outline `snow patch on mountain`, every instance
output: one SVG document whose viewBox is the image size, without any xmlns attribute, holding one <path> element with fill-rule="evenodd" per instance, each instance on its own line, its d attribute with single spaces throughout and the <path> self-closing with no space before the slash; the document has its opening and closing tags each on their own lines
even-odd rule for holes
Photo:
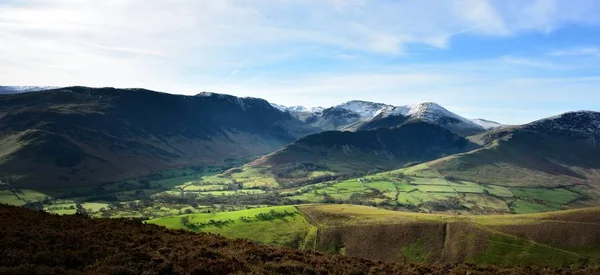
<svg viewBox="0 0 600 275">
<path fill-rule="evenodd" d="M 487 130 L 490 130 L 504 126 L 504 125 L 497 122 L 478 118 L 479 119 L 472 119 L 471 121 Z"/>
<path fill-rule="evenodd" d="M 310 108 L 310 109 L 303 106 L 294 106 L 288 107 L 283 105 L 272 103 L 270 103 L 273 107 L 283 112 L 290 111 L 288 112 L 303 113 L 318 113 L 322 112 L 325 108 L 321 107 L 314 107 Z"/>
<path fill-rule="evenodd" d="M 381 113 L 390 111 L 390 110 L 394 109 L 394 106 L 385 104 L 357 100 L 353 100 L 337 106 L 336 107 L 342 108 L 356 113 L 360 115 L 362 119 L 368 120 L 372 119 Z"/>
<path fill-rule="evenodd" d="M 480 125 L 472 121 L 447 110 L 438 104 L 431 102 L 427 102 L 413 105 L 398 106 L 389 111 L 382 114 L 383 117 L 396 116 L 400 115 L 415 119 L 419 119 L 431 123 L 445 127 L 453 131 L 460 133 L 465 136 L 485 131 L 486 129 Z"/>
<path fill-rule="evenodd" d="M 467 119 L 449 111 L 436 103 L 428 102 L 412 105 L 400 106 L 394 107 L 391 111 L 384 114 L 384 116 L 402 115 L 405 116 L 422 119 L 426 121 L 432 122 L 436 122 L 442 119 L 446 120 L 450 119 L 455 121 L 457 123 L 459 122 L 471 125 L 476 125 L 475 123 Z"/>
<path fill-rule="evenodd" d="M 60 87 L 50 86 L 0 86 L 0 94 L 13 94 L 30 92 L 34 92 L 47 90 L 56 89 Z"/>
</svg>

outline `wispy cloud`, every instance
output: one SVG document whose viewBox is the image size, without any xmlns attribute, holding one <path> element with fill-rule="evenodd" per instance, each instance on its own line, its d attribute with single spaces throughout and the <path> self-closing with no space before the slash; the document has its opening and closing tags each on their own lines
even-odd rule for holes
<svg viewBox="0 0 600 275">
<path fill-rule="evenodd" d="M 231 72 L 228 77 L 227 77 L 225 81 L 227 82 L 228 81 L 237 74 L 238 71 L 242 70 L 242 69 L 246 64 L 248 60 L 247 58 L 245 59 L 239 63 L 235 69 L 231 71 Z"/>
<path fill-rule="evenodd" d="M 548 36 L 564 26 L 584 26 L 597 29 L 600 24 L 600 7 L 595 0 L 558 1 L 554 0 L 426 0 L 416 1 L 362 0 L 300 0 L 296 1 L 184 0 L 173 1 L 153 0 L 12 0 L 0 2 L 0 83 L 7 85 L 71 85 L 143 87 L 176 93 L 194 94 L 203 90 L 266 98 L 286 104 L 326 105 L 357 98 L 394 103 L 409 103 L 423 100 L 458 105 L 461 101 L 472 105 L 499 98 L 494 93 L 507 95 L 497 103 L 516 104 L 528 95 L 531 100 L 540 97 L 534 90 L 552 94 L 578 89 L 577 93 L 592 93 L 599 83 L 574 79 L 578 74 L 592 76 L 600 73 L 593 70 L 581 71 L 576 56 L 599 56 L 597 47 L 555 50 L 551 55 L 563 57 L 559 65 L 545 54 L 553 48 L 531 42 L 541 54 L 531 56 L 523 49 L 510 45 L 494 56 L 484 56 L 478 45 L 466 45 L 464 52 L 450 58 L 441 54 L 466 41 L 518 41 L 518 37 L 541 33 Z M 565 73 L 568 78 L 549 84 L 541 76 Z M 532 82 L 515 80 L 530 77 Z"/>
<path fill-rule="evenodd" d="M 576 48 L 560 50 L 553 51 L 549 53 L 552 56 L 591 56 L 600 57 L 600 48 L 596 47 L 578 47 Z"/>
</svg>

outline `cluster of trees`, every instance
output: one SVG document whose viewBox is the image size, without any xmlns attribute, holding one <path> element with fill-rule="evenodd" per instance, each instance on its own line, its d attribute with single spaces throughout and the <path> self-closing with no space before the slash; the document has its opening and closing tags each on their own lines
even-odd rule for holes
<svg viewBox="0 0 600 275">
<path fill-rule="evenodd" d="M 231 223 L 233 223 L 233 219 L 214 221 L 216 220 L 212 220 L 212 219 L 207 222 L 194 223 L 190 220 L 189 216 L 186 216 L 181 218 L 181 220 L 182 224 L 191 229 L 195 230 L 203 228 L 209 226 L 214 226 L 218 227 L 225 226 Z"/>
</svg>

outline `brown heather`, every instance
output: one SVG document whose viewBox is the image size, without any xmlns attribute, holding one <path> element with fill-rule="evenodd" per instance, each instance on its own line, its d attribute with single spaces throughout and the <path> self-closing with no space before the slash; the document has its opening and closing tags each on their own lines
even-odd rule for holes
<svg viewBox="0 0 600 275">
<path fill-rule="evenodd" d="M 93 219 L 80 216 L 58 216 L 11 206 L 0 205 L 0 274 L 449 274 L 600 274 L 600 270 L 592 269 L 573 270 L 539 267 L 507 268 L 498 266 L 450 265 L 408 265 L 332 255 L 259 245 L 245 240 L 233 240 L 214 235 L 171 230 L 133 220 L 117 219 Z"/>
</svg>

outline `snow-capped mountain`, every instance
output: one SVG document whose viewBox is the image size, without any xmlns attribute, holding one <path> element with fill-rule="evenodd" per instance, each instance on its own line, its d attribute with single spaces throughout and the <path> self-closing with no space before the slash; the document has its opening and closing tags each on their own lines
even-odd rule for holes
<svg viewBox="0 0 600 275">
<path fill-rule="evenodd" d="M 392 127 L 396 124 L 401 124 L 408 120 L 420 120 L 441 126 L 461 135 L 466 136 L 480 133 L 486 131 L 485 128 L 470 120 L 449 111 L 436 103 L 429 102 L 419 104 L 402 106 L 398 106 L 383 111 L 371 121 L 360 126 L 360 129 L 371 129 L 383 126 L 388 127 Z"/>
<path fill-rule="evenodd" d="M 288 111 L 303 121 L 324 130 L 367 130 L 379 128 L 384 128 L 397 127 L 409 120 L 420 120 L 441 126 L 461 135 L 467 136 L 487 131 L 502 126 L 502 124 L 495 122 L 481 119 L 471 120 L 449 111 L 438 104 L 431 102 L 422 103 L 413 105 L 397 106 L 379 103 L 357 100 L 353 100 L 336 106 L 325 109 L 308 109 L 301 106 L 287 107 L 275 104 L 273 106 L 283 111 Z"/>
<path fill-rule="evenodd" d="M 55 89 L 59 88 L 60 87 L 48 86 L 0 86 L 0 94 L 15 94 L 19 93 L 32 92 L 48 90 Z"/>
<path fill-rule="evenodd" d="M 478 118 L 476 119 L 472 119 L 471 121 L 487 130 L 490 130 L 498 128 L 504 126 L 504 125 L 497 122 L 483 119 Z"/>
<path fill-rule="evenodd" d="M 287 109 L 288 107 L 281 105 L 273 103 L 270 103 L 272 107 L 273 107 L 283 112 L 287 111 Z"/>
<path fill-rule="evenodd" d="M 389 111 L 395 108 L 393 107 L 395 106 L 379 103 L 370 102 L 366 101 L 354 100 L 335 106 L 337 107 L 345 109 L 356 113 L 360 115 L 363 119 L 367 120 L 372 119 L 381 113 Z"/>
<path fill-rule="evenodd" d="M 307 108 L 303 106 L 294 106 L 288 107 L 283 105 L 272 103 L 270 103 L 273 107 L 279 110 L 284 112 L 287 111 L 294 113 L 316 113 L 321 112 L 326 108 L 321 107 L 317 107 Z"/>
</svg>

